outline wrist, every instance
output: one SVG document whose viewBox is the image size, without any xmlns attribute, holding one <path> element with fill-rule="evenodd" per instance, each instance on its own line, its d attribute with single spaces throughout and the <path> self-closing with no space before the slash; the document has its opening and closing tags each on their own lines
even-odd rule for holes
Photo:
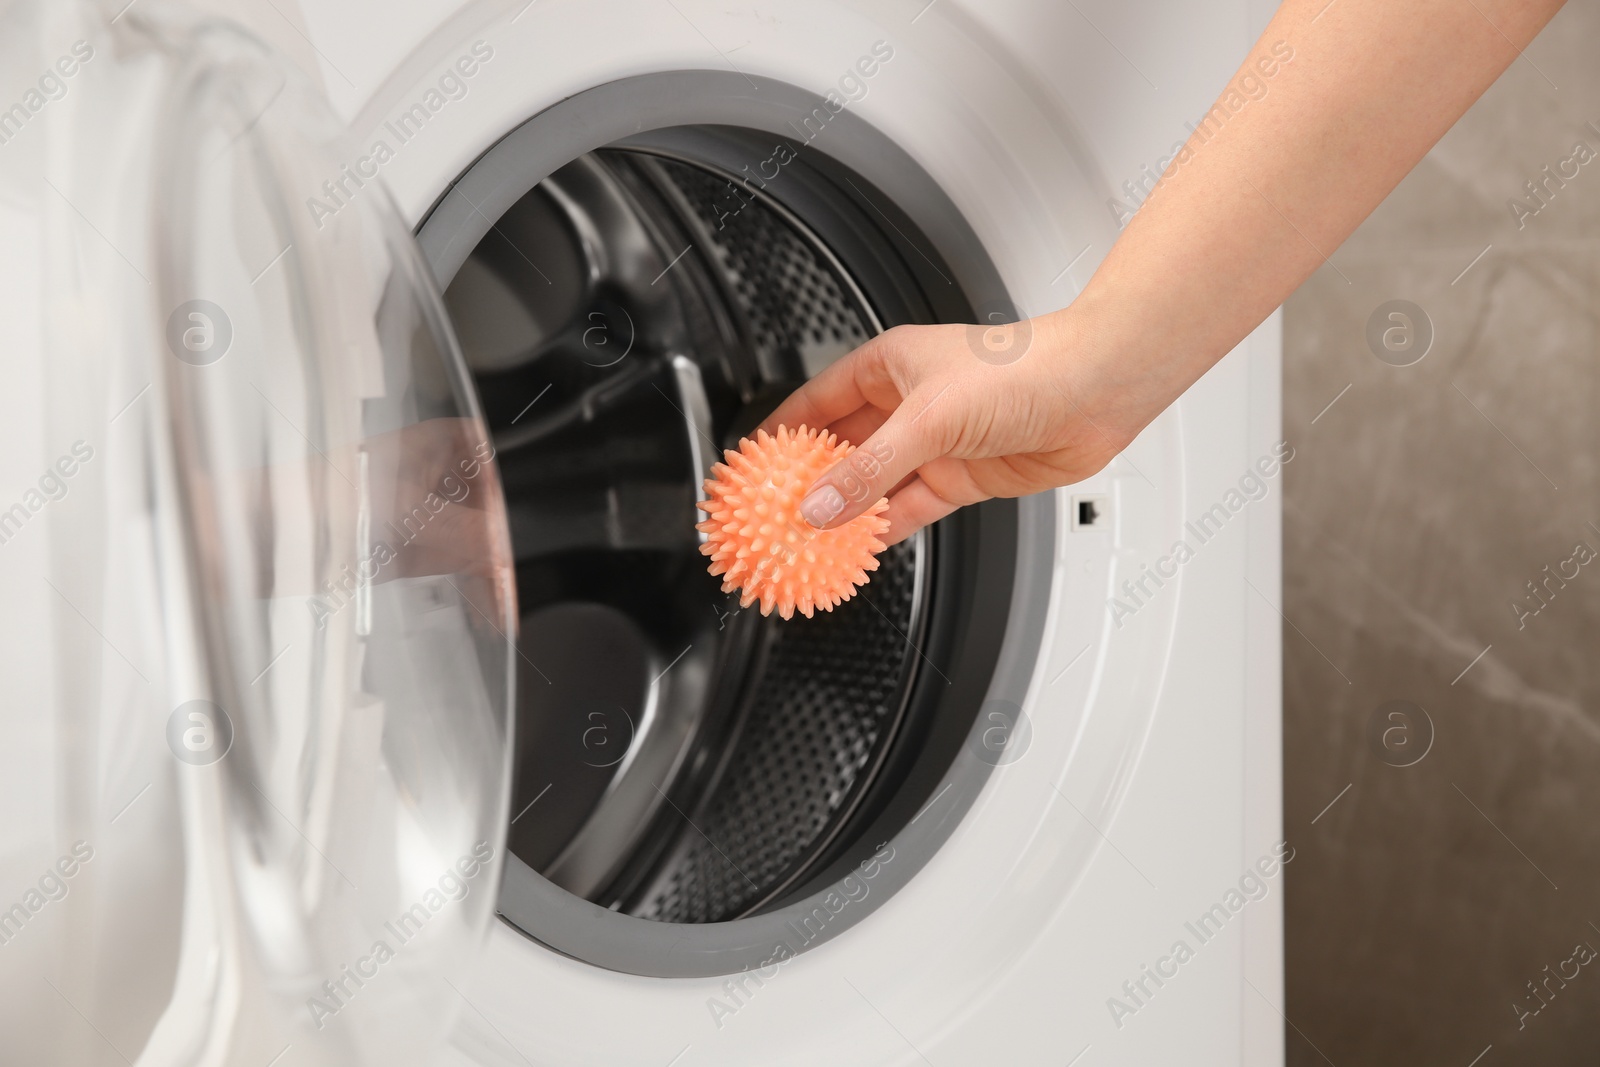
<svg viewBox="0 0 1600 1067">
<path fill-rule="evenodd" d="M 1104 295 L 1092 287 L 1067 306 L 1034 320 L 1046 371 L 1083 417 L 1092 420 L 1101 432 L 1113 438 L 1120 450 L 1186 390 L 1206 370 L 1184 346 L 1182 325 L 1152 321 L 1147 312 Z"/>
</svg>

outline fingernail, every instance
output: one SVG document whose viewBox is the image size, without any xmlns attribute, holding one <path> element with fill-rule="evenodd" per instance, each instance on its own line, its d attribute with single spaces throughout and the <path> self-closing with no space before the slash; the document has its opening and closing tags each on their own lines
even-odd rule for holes
<svg viewBox="0 0 1600 1067">
<path fill-rule="evenodd" d="M 800 504 L 800 514 L 811 526 L 819 528 L 825 525 L 843 511 L 846 503 L 845 499 L 838 489 L 830 485 L 826 485 L 813 490 Z"/>
</svg>

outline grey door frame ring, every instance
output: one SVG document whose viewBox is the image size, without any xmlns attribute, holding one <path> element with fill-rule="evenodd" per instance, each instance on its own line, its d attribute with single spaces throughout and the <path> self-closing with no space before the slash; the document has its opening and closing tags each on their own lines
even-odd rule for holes
<svg viewBox="0 0 1600 1067">
<path fill-rule="evenodd" d="M 1021 706 L 1035 672 L 1052 594 L 1057 517 L 1054 492 L 969 509 L 991 543 L 1001 539 L 1016 547 L 968 578 L 1010 590 L 991 636 L 993 667 L 986 680 L 970 683 L 971 726 L 963 738 L 945 739 L 943 765 L 924 769 L 859 833 L 855 845 L 772 909 L 724 922 L 666 923 L 609 910 L 562 889 L 509 853 L 498 905 L 502 918 L 529 938 L 567 956 L 616 971 L 655 977 L 706 977 L 757 969 L 826 942 L 853 926 L 912 879 L 955 830 L 999 763 L 981 742 L 991 724 L 977 714 L 978 705 Z M 614 81 L 566 98 L 523 122 L 480 156 L 435 202 L 417 230 L 419 242 L 441 288 L 447 287 L 495 222 L 543 179 L 584 154 L 605 148 L 631 149 L 685 159 L 735 175 L 750 161 L 731 132 L 772 137 L 794 144 L 803 119 L 826 107 L 822 97 L 786 83 L 724 71 L 690 70 L 645 74 Z M 827 126 L 803 155 L 850 186 L 857 204 L 881 215 L 899 237 L 903 264 L 933 296 L 941 317 L 955 322 L 976 307 L 1010 307 L 1003 283 L 977 236 L 936 182 L 885 135 L 850 110 L 829 111 Z M 844 224 L 827 225 L 828 210 L 807 186 L 774 181 L 762 194 L 818 231 L 825 245 L 871 274 L 871 258 Z"/>
</svg>

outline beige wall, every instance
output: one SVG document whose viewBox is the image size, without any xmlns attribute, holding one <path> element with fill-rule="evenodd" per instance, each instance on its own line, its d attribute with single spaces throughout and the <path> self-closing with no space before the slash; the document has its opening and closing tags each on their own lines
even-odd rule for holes
<svg viewBox="0 0 1600 1067">
<path fill-rule="evenodd" d="M 1600 154 L 1600 8 L 1574 2 L 1286 308 L 1285 433 L 1300 453 L 1286 474 L 1285 613 L 1298 629 L 1285 630 L 1286 832 L 1300 853 L 1287 882 L 1288 1008 L 1290 1064 L 1468 1064 L 1492 1044 L 1480 1065 L 1600 1063 L 1600 959 L 1586 966 L 1520 1027 L 1514 1004 L 1537 1007 L 1525 984 L 1554 972 L 1582 941 L 1600 951 L 1600 559 L 1582 567 L 1536 616 L 1517 617 L 1526 582 L 1572 558 L 1579 541 L 1600 552 L 1600 155 L 1519 228 L 1506 202 L 1583 140 Z M 1433 348 L 1419 364 L 1395 368 L 1374 357 L 1364 336 L 1371 311 L 1397 297 L 1420 304 L 1434 323 Z M 1368 728 L 1377 708 L 1392 699 L 1425 708 L 1436 736 L 1421 762 L 1401 768 L 1403 733 L 1391 733 L 1388 763 Z"/>
</svg>

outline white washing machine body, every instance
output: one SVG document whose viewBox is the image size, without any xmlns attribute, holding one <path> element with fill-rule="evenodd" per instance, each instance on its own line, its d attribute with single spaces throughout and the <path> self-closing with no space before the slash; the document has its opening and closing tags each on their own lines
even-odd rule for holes
<svg viewBox="0 0 1600 1067">
<path fill-rule="evenodd" d="M 788 963 L 764 986 L 718 978 L 645 981 L 551 955 L 504 925 L 496 929 L 464 1025 L 464 1048 L 512 1047 L 553 1062 L 812 1063 L 1064 1063 L 1273 1063 L 1282 1059 L 1279 689 L 1278 483 L 1204 544 L 1184 526 L 1240 496 L 1240 479 L 1281 453 L 1276 319 L 1213 370 L 1101 476 L 1054 494 L 1058 532 L 1049 616 L 1023 704 L 1034 732 L 1025 756 L 1000 768 L 937 856 L 889 902 L 845 935 Z M 496 51 L 456 113 L 383 172 L 407 217 L 420 224 L 450 184 L 508 131 L 567 97 L 617 79 L 654 71 L 703 70 L 771 79 L 826 95 L 881 41 L 894 51 L 851 110 L 907 152 L 949 196 L 995 262 L 1018 309 L 1036 313 L 1068 303 L 1115 238 L 1119 214 L 1207 108 L 1265 23 L 1246 2 L 1196 9 L 1164 4 L 762 4 L 743 7 L 515 3 L 463 5 L 448 20 L 386 8 L 381 20 L 358 4 L 319 5 L 304 14 L 328 88 L 353 119 L 358 143 L 417 102 L 455 57 L 483 39 Z M 1129 595 L 1122 584 L 1172 556 L 1178 541 L 1197 549 L 1167 586 Z M 1073 508 L 1086 497 L 1110 501 L 1113 528 L 1075 530 Z M 1244 898 L 1219 936 L 1195 921 Z M 1180 968 L 1173 950 L 1182 941 L 1195 952 Z"/>
<path fill-rule="evenodd" d="M 697 931 L 660 924 L 665 942 L 630 956 L 630 927 L 605 927 L 565 945 L 498 921 L 456 985 L 459 1012 L 448 1055 L 455 1064 L 1155 1064 L 1274 1064 L 1283 1062 L 1282 901 L 1286 847 L 1280 817 L 1279 493 L 1292 450 L 1280 440 L 1278 323 L 1274 316 L 1200 381 L 1099 476 L 1022 503 L 1020 536 L 1036 566 L 1020 566 L 988 702 L 1022 710 L 994 721 L 1006 736 L 998 756 L 967 745 L 949 779 L 856 876 L 860 893 L 799 906 L 838 928 L 792 946 L 760 957 L 719 944 L 695 964 L 662 963 Z M 683 126 L 736 126 L 781 139 L 820 102 L 831 125 L 807 135 L 807 149 L 867 179 L 918 225 L 954 283 L 1030 315 L 1068 304 L 1092 273 L 1148 182 L 1246 53 L 1265 14 L 1249 0 L 1193 8 L 1159 3 L 758 2 L 745 5 L 497 0 L 444 4 L 344 0 L 228 11 L 311 71 L 351 127 L 349 166 L 291 210 L 336 211 L 380 174 L 443 287 L 505 211 L 556 168 L 595 149 Z"/>
</svg>

